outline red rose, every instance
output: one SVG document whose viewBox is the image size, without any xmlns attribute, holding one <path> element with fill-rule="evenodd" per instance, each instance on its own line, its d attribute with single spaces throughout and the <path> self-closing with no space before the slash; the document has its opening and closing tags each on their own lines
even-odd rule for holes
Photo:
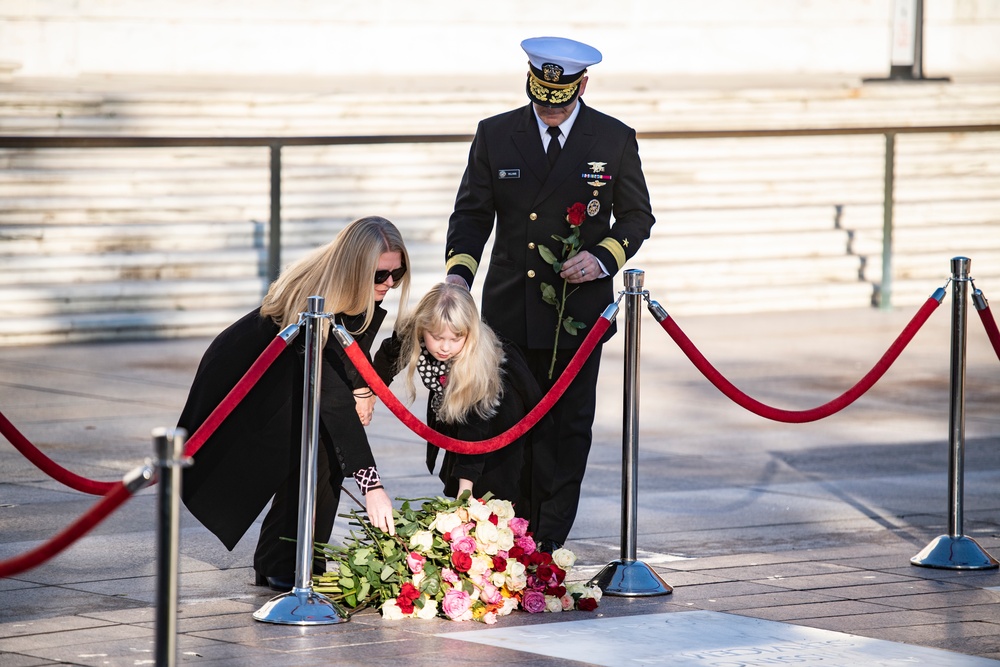
<svg viewBox="0 0 1000 667">
<path fill-rule="evenodd" d="M 496 514 L 491 514 L 489 518 L 489 521 L 493 524 L 498 526 L 499 518 Z"/>
<path fill-rule="evenodd" d="M 462 552 L 453 552 L 451 558 L 452 565 L 455 570 L 463 573 L 468 572 L 472 564 L 472 560 L 469 554 Z"/>
<path fill-rule="evenodd" d="M 507 565 L 507 560 L 501 556 L 495 554 L 492 558 L 492 565 L 495 572 L 505 572 Z"/>
<path fill-rule="evenodd" d="M 513 546 L 508 552 L 508 558 L 520 560 L 519 559 L 523 556 L 524 552 L 523 548 L 518 546 Z"/>
<path fill-rule="evenodd" d="M 598 604 L 596 598 L 581 598 L 577 601 L 576 605 L 578 610 L 585 611 L 592 611 L 597 608 Z"/>
<path fill-rule="evenodd" d="M 551 596 L 562 598 L 566 593 L 566 587 L 559 585 L 561 586 L 550 586 L 546 588 L 545 593 L 546 595 Z"/>
<path fill-rule="evenodd" d="M 569 224 L 573 226 L 579 226 L 585 220 L 586 214 L 586 208 L 583 204 L 578 202 L 567 208 L 567 215 L 566 219 Z"/>
<path fill-rule="evenodd" d="M 544 581 L 549 581 L 553 574 L 551 566 L 542 564 L 536 569 L 536 574 L 538 578 Z"/>
<path fill-rule="evenodd" d="M 412 583 L 408 582 L 402 585 L 400 595 L 399 597 L 404 597 L 412 601 L 420 597 L 420 592 Z"/>
<path fill-rule="evenodd" d="M 553 563 L 551 566 L 552 572 L 558 582 L 563 582 L 566 575 L 566 571 L 560 568 Z"/>
</svg>

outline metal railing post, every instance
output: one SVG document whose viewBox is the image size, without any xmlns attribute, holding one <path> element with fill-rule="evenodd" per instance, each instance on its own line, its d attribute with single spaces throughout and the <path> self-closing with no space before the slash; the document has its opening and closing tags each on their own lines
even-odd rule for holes
<svg viewBox="0 0 1000 667">
<path fill-rule="evenodd" d="M 646 294 L 643 290 L 644 271 L 629 268 L 623 273 L 625 285 L 625 352 L 623 437 L 621 550 L 620 559 L 609 563 L 590 582 L 599 585 L 605 594 L 625 596 L 647 596 L 667 594 L 673 591 L 652 568 L 637 559 L 637 505 L 638 441 L 639 372 L 640 325 L 641 301 Z"/>
<path fill-rule="evenodd" d="M 270 213 L 268 245 L 268 283 L 273 282 L 278 276 L 281 266 L 281 246 L 282 242 L 281 227 L 281 217 L 282 143 L 275 142 L 270 145 Z"/>
<path fill-rule="evenodd" d="M 882 260 L 881 282 L 879 292 L 879 308 L 884 311 L 891 310 L 892 306 L 893 225 L 894 201 L 895 132 L 885 132 L 884 194 L 883 211 Z"/>
<path fill-rule="evenodd" d="M 183 429 L 168 430 L 164 428 L 157 428 L 152 432 L 157 480 L 157 568 L 155 634 L 155 664 L 159 667 L 174 667 L 177 663 L 177 634 L 179 535 L 181 484 L 180 468 L 189 463 L 182 456 L 188 433 Z"/>
<path fill-rule="evenodd" d="M 949 534 L 940 536 L 910 560 L 913 565 L 949 569 L 986 569 L 998 567 L 998 561 L 989 554 L 973 539 L 963 535 L 964 519 L 965 385 L 967 328 L 967 306 L 969 290 L 971 260 L 964 257 L 956 257 L 951 260 L 952 308 L 949 431 L 950 454 L 949 461 Z"/>
<path fill-rule="evenodd" d="M 324 340 L 319 326 L 328 326 L 328 315 L 323 312 L 325 298 L 311 295 L 308 299 L 308 311 L 302 314 L 305 321 L 305 371 L 303 385 L 302 447 L 299 483 L 299 499 L 296 547 L 296 574 L 293 589 L 272 599 L 252 615 L 256 620 L 278 624 L 301 625 L 333 624 L 348 621 L 348 615 L 338 604 L 312 589 L 312 573 L 318 454 L 322 349 Z"/>
</svg>

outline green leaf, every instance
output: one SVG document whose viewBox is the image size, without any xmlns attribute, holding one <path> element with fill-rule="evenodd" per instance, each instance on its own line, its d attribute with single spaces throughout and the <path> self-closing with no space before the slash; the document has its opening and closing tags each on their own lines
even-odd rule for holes
<svg viewBox="0 0 1000 667">
<path fill-rule="evenodd" d="M 541 282 L 542 298 L 544 302 L 551 305 L 558 306 L 555 288 L 550 284 Z"/>
<path fill-rule="evenodd" d="M 538 245 L 537 248 L 542 260 L 549 264 L 557 263 L 557 259 L 553 252 L 546 246 L 542 245 Z"/>
<path fill-rule="evenodd" d="M 584 323 L 574 321 L 572 317 L 565 317 L 562 323 L 564 330 L 570 335 L 576 336 L 578 331 L 587 327 Z"/>
<path fill-rule="evenodd" d="M 381 581 L 387 581 L 396 574 L 396 570 L 388 565 L 382 569 L 380 576 Z"/>
</svg>

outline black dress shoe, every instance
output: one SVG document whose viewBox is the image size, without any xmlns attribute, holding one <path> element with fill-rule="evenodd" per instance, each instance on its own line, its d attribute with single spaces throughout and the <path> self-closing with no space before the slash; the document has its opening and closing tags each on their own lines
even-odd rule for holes
<svg viewBox="0 0 1000 667">
<path fill-rule="evenodd" d="M 550 554 L 562 547 L 562 544 L 553 540 L 544 539 L 538 541 L 536 550 Z"/>
<path fill-rule="evenodd" d="M 286 592 L 291 591 L 294 585 L 294 575 L 284 576 L 266 576 L 256 572 L 255 584 L 258 586 L 267 586 L 272 590 L 278 592 Z"/>
</svg>

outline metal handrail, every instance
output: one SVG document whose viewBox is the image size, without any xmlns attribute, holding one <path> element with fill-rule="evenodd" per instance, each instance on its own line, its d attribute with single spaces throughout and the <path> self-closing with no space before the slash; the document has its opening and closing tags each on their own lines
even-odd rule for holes
<svg viewBox="0 0 1000 667">
<path fill-rule="evenodd" d="M 281 149 L 286 146 L 322 146 L 345 145 L 445 143 L 470 142 L 474 136 L 469 134 L 416 134 L 411 135 L 303 136 L 200 136 L 20 135 L 0 135 L 0 149 L 89 148 L 230 147 L 268 147 L 270 151 L 270 217 L 268 249 L 268 281 L 277 278 L 281 263 Z M 882 279 L 879 294 L 879 307 L 884 310 L 891 309 L 892 279 L 893 196 L 894 187 L 895 136 L 899 134 L 925 134 L 991 132 L 1000 131 L 1000 123 L 983 124 L 814 128 L 652 131 L 636 133 L 639 139 L 697 139 L 883 135 L 885 139 L 882 264 Z"/>
</svg>

